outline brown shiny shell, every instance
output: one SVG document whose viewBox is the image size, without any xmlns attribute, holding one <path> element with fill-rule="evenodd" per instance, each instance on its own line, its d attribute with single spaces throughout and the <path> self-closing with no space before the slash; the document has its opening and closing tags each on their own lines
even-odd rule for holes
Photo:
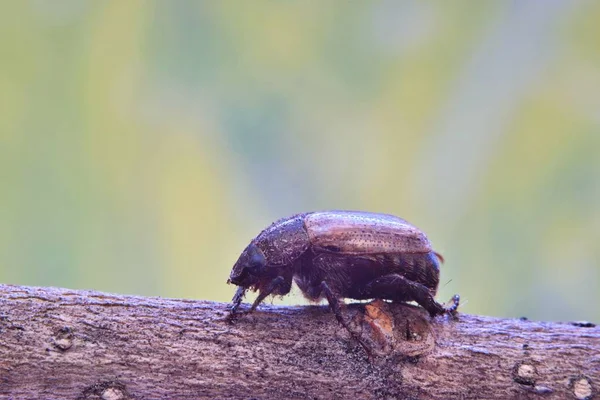
<svg viewBox="0 0 600 400">
<path fill-rule="evenodd" d="M 325 211 L 308 214 L 303 220 L 312 246 L 345 254 L 363 255 L 368 254 L 410 253 L 427 253 L 432 251 L 431 243 L 423 232 L 406 221 L 393 215 L 354 211 Z"/>
</svg>

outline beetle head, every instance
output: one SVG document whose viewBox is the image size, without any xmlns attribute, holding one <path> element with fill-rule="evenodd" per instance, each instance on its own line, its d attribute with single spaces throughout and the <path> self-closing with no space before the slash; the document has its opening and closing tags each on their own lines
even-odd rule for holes
<svg viewBox="0 0 600 400">
<path fill-rule="evenodd" d="M 264 275 L 267 264 L 267 260 L 260 248 L 253 243 L 250 243 L 239 257 L 232 270 L 228 282 L 240 286 L 249 287 L 257 284 Z"/>
</svg>

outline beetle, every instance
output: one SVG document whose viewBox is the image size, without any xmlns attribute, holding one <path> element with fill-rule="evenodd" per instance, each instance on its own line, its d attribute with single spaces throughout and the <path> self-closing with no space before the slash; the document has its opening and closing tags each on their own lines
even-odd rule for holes
<svg viewBox="0 0 600 400">
<path fill-rule="evenodd" d="M 326 298 L 338 321 L 350 330 L 341 313 L 341 299 L 346 298 L 361 300 L 382 299 L 401 302 L 414 301 L 424 308 L 432 316 L 456 313 L 460 298 L 456 294 L 448 307 L 434 300 L 439 282 L 439 266 L 444 258 L 433 250 L 430 242 L 423 232 L 408 222 L 394 215 L 357 211 L 322 211 L 298 214 L 278 220 L 264 230 L 246 247 L 233 267 L 228 282 L 238 286 L 230 310 L 230 318 L 234 317 L 248 289 L 260 292 L 247 313 L 253 311 L 269 295 L 285 295 L 290 292 L 293 280 L 308 300 L 317 301 Z"/>
</svg>

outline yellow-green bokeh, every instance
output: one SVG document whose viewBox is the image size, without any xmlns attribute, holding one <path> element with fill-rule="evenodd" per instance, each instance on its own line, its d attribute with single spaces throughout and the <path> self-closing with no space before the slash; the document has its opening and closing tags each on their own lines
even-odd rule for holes
<svg viewBox="0 0 600 400">
<path fill-rule="evenodd" d="M 440 300 L 459 292 L 466 301 L 463 312 L 544 319 L 600 319 L 600 46 L 600 2 L 387 1 L 343 2 L 277 1 L 31 1 L 4 2 L 0 7 L 0 282 L 85 288 L 116 292 L 229 301 L 234 289 L 225 284 L 231 266 L 247 242 L 274 219 L 297 212 L 321 209 L 360 209 L 398 214 L 425 230 L 444 257 Z M 285 302 L 303 302 L 297 293 Z"/>
</svg>

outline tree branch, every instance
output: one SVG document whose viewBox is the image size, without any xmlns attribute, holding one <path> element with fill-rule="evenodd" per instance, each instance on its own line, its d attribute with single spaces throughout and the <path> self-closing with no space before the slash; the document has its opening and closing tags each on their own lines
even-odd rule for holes
<svg viewBox="0 0 600 400">
<path fill-rule="evenodd" d="M 232 323 L 227 321 L 226 305 L 212 302 L 113 295 L 96 292 L 0 285 L 0 397 L 15 399 L 283 399 L 465 398 L 591 398 L 597 395 L 600 385 L 600 328 L 589 323 L 549 323 L 458 314 L 457 318 L 439 317 L 433 320 L 420 308 L 407 305 L 378 302 L 345 307 L 344 314 L 373 350 L 371 359 L 324 306 L 294 307 L 261 306 L 255 314 L 243 316 Z"/>
</svg>

